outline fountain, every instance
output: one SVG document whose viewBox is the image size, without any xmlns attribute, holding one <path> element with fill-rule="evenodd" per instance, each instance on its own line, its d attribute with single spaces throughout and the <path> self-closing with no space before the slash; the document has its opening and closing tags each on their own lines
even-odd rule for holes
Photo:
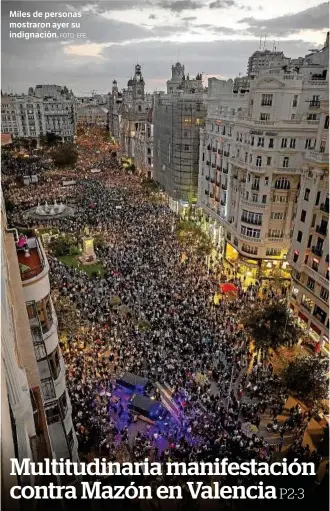
<svg viewBox="0 0 330 511">
<path fill-rule="evenodd" d="M 28 216 L 35 218 L 42 217 L 54 218 L 68 216 L 73 216 L 76 210 L 71 206 L 63 204 L 63 202 L 58 203 L 55 199 L 53 204 L 49 204 L 46 200 L 43 206 L 39 201 L 36 207 L 32 208 L 27 212 Z"/>
</svg>

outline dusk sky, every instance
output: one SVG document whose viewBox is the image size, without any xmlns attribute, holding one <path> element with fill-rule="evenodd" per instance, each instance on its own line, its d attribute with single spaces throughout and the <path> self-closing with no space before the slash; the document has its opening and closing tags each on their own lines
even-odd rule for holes
<svg viewBox="0 0 330 511">
<path fill-rule="evenodd" d="M 100 93 L 108 93 L 115 77 L 121 87 L 125 87 L 132 74 L 136 63 L 141 64 L 147 90 L 165 90 L 165 84 L 171 73 L 171 65 L 179 60 L 191 75 L 202 72 L 205 77 L 232 78 L 246 72 L 247 59 L 259 46 L 262 37 L 262 48 L 266 39 L 266 48 L 272 49 L 275 41 L 276 47 L 290 57 L 304 56 L 310 49 L 322 47 L 328 24 L 329 3 L 320 3 L 316 0 L 279 0 L 268 2 L 257 0 L 110 0 L 101 2 L 11 1 L 2 1 L 2 90 L 6 92 L 27 92 L 29 86 L 48 83 L 66 85 L 78 95 L 89 95 L 93 89 Z M 9 39 L 9 10 L 66 12 L 75 10 L 82 12 L 80 32 L 87 34 L 87 38 L 69 41 L 48 39 L 42 40 Z M 51 19 L 46 21 L 68 21 Z"/>
</svg>

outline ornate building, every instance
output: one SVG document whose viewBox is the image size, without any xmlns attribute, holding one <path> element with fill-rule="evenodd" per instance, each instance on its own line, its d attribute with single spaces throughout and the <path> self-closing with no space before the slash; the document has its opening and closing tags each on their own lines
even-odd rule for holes
<svg viewBox="0 0 330 511">
<path fill-rule="evenodd" d="M 329 355 L 329 236 L 328 231 L 329 213 L 329 101 L 320 101 L 320 115 L 315 147 L 306 151 L 301 179 L 299 196 L 296 208 L 291 247 L 288 258 L 292 271 L 292 281 L 290 297 L 290 306 L 296 313 L 302 325 L 309 334 L 310 341 Z"/>
<path fill-rule="evenodd" d="M 136 156 L 136 149 L 137 133 L 141 131 L 145 131 L 149 112 L 153 103 L 153 95 L 145 93 L 145 84 L 140 65 L 138 63 L 135 67 L 135 72 L 133 77 L 127 82 L 127 89 L 123 90 L 121 110 L 120 129 L 120 142 L 121 154 L 124 156 L 128 156 L 134 160 Z"/>
<path fill-rule="evenodd" d="M 270 276 L 276 267 L 287 271 L 287 254 L 290 246 L 293 223 L 294 206 L 299 192 L 301 172 L 306 150 L 315 147 L 320 116 L 320 100 L 327 98 L 327 61 L 328 47 L 306 58 L 300 72 L 288 73 L 283 70 L 269 70 L 250 79 L 250 90 L 232 90 L 232 83 L 210 79 L 208 91 L 208 113 L 205 126 L 201 134 L 199 185 L 199 204 L 207 215 L 218 242 L 223 248 L 226 259 L 234 265 L 239 265 L 242 273 L 254 276 Z"/>
</svg>

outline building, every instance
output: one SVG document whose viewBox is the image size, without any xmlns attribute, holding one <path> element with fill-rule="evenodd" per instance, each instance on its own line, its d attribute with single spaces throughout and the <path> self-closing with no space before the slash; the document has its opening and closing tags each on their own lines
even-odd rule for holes
<svg viewBox="0 0 330 511">
<path fill-rule="evenodd" d="M 290 65 L 290 58 L 285 57 L 283 52 L 277 51 L 272 51 L 265 49 L 256 51 L 248 58 L 247 73 L 249 77 L 257 74 L 261 71 L 269 69 L 281 69 L 286 66 Z"/>
<path fill-rule="evenodd" d="M 121 117 L 122 103 L 123 97 L 122 99 L 122 94 L 118 89 L 117 80 L 113 80 L 112 91 L 108 96 L 109 123 L 109 131 L 116 141 L 120 141 L 120 131 Z"/>
<path fill-rule="evenodd" d="M 181 92 L 188 93 L 203 92 L 202 74 L 200 73 L 197 74 L 196 78 L 190 80 L 189 73 L 186 77 L 185 72 L 185 66 L 178 62 L 172 66 L 172 75 L 171 79 L 167 81 L 167 94 L 169 94 Z"/>
<path fill-rule="evenodd" d="M 21 460 L 28 458 L 36 462 L 41 462 L 46 458 L 53 458 L 53 449 L 48 428 L 42 392 L 42 387 L 27 312 L 24 301 L 22 284 L 16 252 L 17 233 L 15 229 L 6 229 L 6 213 L 2 207 L 1 215 L 1 356 L 1 466 L 2 503 L 6 509 L 25 509 L 19 501 L 13 501 L 9 495 L 10 488 L 15 484 L 30 485 L 48 483 L 49 479 L 21 476 L 18 483 L 16 476 L 10 476 L 11 469 L 10 458 Z"/>
<path fill-rule="evenodd" d="M 290 297 L 290 306 L 297 315 L 302 325 L 308 333 L 311 342 L 321 347 L 324 352 L 329 356 L 329 236 L 328 232 L 329 214 L 329 107 L 328 101 L 320 101 L 320 115 L 315 147 L 306 151 L 301 180 L 299 197 L 296 208 L 291 247 L 288 260 L 292 269 L 292 281 Z"/>
<path fill-rule="evenodd" d="M 31 232 L 26 241 L 26 245 L 20 248 L 20 242 L 16 248 L 25 305 L 27 311 L 34 349 L 41 385 L 43 403 L 47 420 L 49 434 L 52 450 L 56 458 L 69 458 L 74 461 L 78 461 L 77 441 L 72 421 L 71 410 L 71 404 L 66 387 L 65 374 L 65 367 L 59 343 L 57 328 L 57 319 L 50 293 L 49 266 L 45 252 L 37 235 Z"/>
<path fill-rule="evenodd" d="M 156 94 L 154 109 L 154 178 L 163 187 L 170 198 L 170 207 L 178 212 L 180 208 L 197 202 L 198 172 L 200 129 L 204 124 L 206 114 L 205 93 L 202 86 L 201 76 L 197 75 L 199 79 L 193 80 L 194 86 L 190 88 L 189 81 L 184 74 L 184 67 L 178 62 L 172 69 L 172 78 L 167 83 L 167 94 Z"/>
<path fill-rule="evenodd" d="M 270 70 L 250 78 L 250 89 L 230 94 L 228 85 L 217 83 L 214 78 L 208 89 L 208 110 L 206 125 L 201 134 L 199 189 L 199 203 L 217 232 L 216 236 L 226 236 L 222 243 L 226 259 L 234 266 L 239 266 L 242 274 L 248 274 L 254 277 L 271 276 L 277 267 L 284 276 L 288 276 L 286 258 L 290 245 L 294 207 L 299 191 L 301 172 L 306 150 L 315 147 L 320 114 L 320 101 L 327 97 L 327 71 L 325 61 L 326 51 L 321 50 L 322 58 L 315 53 L 298 73 L 287 73 L 283 70 Z"/>
<path fill-rule="evenodd" d="M 127 89 L 123 89 L 122 96 L 121 115 L 119 128 L 120 134 L 120 146 L 122 155 L 130 158 L 134 161 L 136 154 L 136 148 L 137 132 L 145 130 L 145 128 L 149 112 L 153 105 L 153 94 L 145 94 L 145 84 L 142 72 L 141 67 L 138 63 L 135 67 L 135 72 L 133 78 L 129 79 L 127 85 Z"/>
<path fill-rule="evenodd" d="M 108 124 L 108 109 L 103 106 L 101 106 L 94 104 L 90 104 L 86 105 L 85 104 L 77 106 L 77 125 L 84 125 L 103 128 L 107 128 Z"/>
<path fill-rule="evenodd" d="M 63 142 L 68 141 L 72 141 L 75 134 L 76 122 L 76 112 L 74 94 L 65 87 L 54 85 L 37 85 L 35 89 L 30 88 L 28 95 L 7 94 L 3 94 L 1 98 L 1 111 L 2 133 L 7 133 L 12 134 L 14 138 L 33 138 L 37 139 L 42 135 L 46 135 L 46 133 L 53 133 L 61 137 Z"/>
<path fill-rule="evenodd" d="M 154 177 L 153 170 L 153 132 L 154 128 L 153 121 L 153 108 L 150 108 L 146 121 L 143 127 L 136 132 L 135 158 L 134 160 L 137 171 L 141 174 L 150 179 Z"/>
</svg>

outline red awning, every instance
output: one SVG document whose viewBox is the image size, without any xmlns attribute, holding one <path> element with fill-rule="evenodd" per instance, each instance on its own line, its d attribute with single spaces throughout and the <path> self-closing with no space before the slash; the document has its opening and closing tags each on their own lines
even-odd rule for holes
<svg viewBox="0 0 330 511">
<path fill-rule="evenodd" d="M 230 283 L 222 283 L 224 284 L 220 284 L 220 288 L 222 293 L 235 292 L 237 292 L 237 288 L 234 284 Z"/>
</svg>

